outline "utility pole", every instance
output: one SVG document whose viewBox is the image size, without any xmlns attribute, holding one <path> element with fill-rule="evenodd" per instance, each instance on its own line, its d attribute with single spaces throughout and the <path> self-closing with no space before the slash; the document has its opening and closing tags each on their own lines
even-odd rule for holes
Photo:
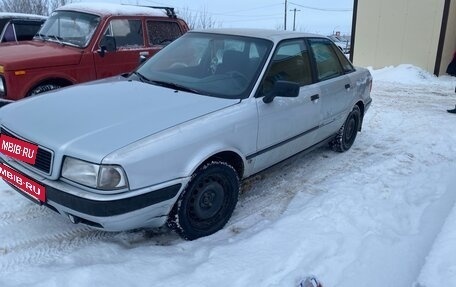
<svg viewBox="0 0 456 287">
<path fill-rule="evenodd" d="M 295 27 L 296 13 L 297 11 L 301 11 L 302 10 L 298 10 L 296 8 L 289 10 L 294 12 L 293 25 L 293 31 L 295 31 Z"/>
<path fill-rule="evenodd" d="M 284 30 L 286 30 L 287 24 L 287 0 L 285 0 L 285 4 L 284 15 Z"/>
</svg>

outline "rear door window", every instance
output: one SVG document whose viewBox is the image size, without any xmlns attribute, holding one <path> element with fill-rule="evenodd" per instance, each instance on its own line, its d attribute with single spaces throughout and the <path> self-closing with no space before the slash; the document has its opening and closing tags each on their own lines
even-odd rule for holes
<svg viewBox="0 0 456 287">
<path fill-rule="evenodd" d="M 337 77 L 344 74 L 344 71 L 341 65 L 338 57 L 334 49 L 334 46 L 329 39 L 309 39 L 310 45 L 316 65 L 317 71 L 317 77 L 319 81 L 321 81 L 332 78 Z"/>
<path fill-rule="evenodd" d="M 164 21 L 149 20 L 147 23 L 148 36 L 150 45 L 166 45 L 170 43 L 179 37 L 183 34 L 177 22 L 168 21 Z"/>
</svg>

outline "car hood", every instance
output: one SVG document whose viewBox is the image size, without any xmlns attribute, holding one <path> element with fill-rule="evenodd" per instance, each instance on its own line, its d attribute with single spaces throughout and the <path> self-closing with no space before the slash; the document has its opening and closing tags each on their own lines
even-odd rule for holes
<svg viewBox="0 0 456 287">
<path fill-rule="evenodd" d="M 2 126 L 21 137 L 53 150 L 56 154 L 72 156 L 99 163 L 108 154 L 140 139 L 191 120 L 235 104 L 241 100 L 218 98 L 189 93 L 152 85 L 136 81 L 131 81 L 120 77 L 107 79 L 66 88 L 22 100 L 8 105 L 0 109 L 0 121 Z"/>
<path fill-rule="evenodd" d="M 0 59 L 0 65 L 3 66 L 5 71 L 30 69 L 57 66 L 75 65 L 79 63 L 82 55 L 82 50 L 71 46 L 50 42 L 45 42 L 37 40 L 27 41 L 19 43 L 6 43 L 1 46 Z"/>
</svg>

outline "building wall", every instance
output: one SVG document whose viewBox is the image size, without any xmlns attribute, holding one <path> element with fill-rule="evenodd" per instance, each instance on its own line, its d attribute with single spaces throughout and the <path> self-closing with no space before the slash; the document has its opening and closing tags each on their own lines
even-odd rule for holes
<svg viewBox="0 0 456 287">
<path fill-rule="evenodd" d="M 436 58 L 445 0 L 358 0 L 358 9 L 356 17 L 356 30 L 353 59 L 354 64 L 360 66 L 370 66 L 377 69 L 387 66 L 403 64 L 412 64 L 420 67 L 432 73 L 434 72 Z"/>
</svg>

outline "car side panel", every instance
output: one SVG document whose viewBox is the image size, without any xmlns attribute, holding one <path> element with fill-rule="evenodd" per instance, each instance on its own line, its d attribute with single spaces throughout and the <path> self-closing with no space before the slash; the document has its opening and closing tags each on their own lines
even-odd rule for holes
<svg viewBox="0 0 456 287">
<path fill-rule="evenodd" d="M 82 54 L 80 62 L 76 65 L 66 66 L 48 67 L 44 68 L 24 70 L 24 74 L 16 74 L 16 71 L 10 71 L 5 77 L 7 89 L 7 98 L 11 100 L 17 100 L 26 97 L 30 91 L 32 89 L 41 83 L 55 79 L 62 79 L 74 84 L 80 82 L 84 82 L 91 81 L 96 79 L 95 70 L 93 65 L 93 61 L 89 53 Z"/>
<path fill-rule="evenodd" d="M 321 124 L 320 131 L 318 135 L 320 140 L 328 137 L 337 132 L 342 125 L 352 107 L 353 99 L 354 95 L 351 91 L 351 83 L 350 79 L 347 75 L 343 75 L 320 82 L 321 92 Z"/>
<path fill-rule="evenodd" d="M 316 136 L 319 132 L 319 128 L 321 101 L 315 97 L 319 97 L 321 93 L 319 83 L 300 87 L 300 92 L 298 98 L 290 98 L 276 97 L 273 102 L 267 104 L 263 102 L 262 98 L 257 98 L 257 104 L 259 119 L 258 141 L 257 152 L 249 157 L 255 158 L 255 171 L 257 172 L 285 159 L 311 146 L 316 143 Z M 311 100 L 313 96 L 316 100 Z"/>
<path fill-rule="evenodd" d="M 132 190 L 178 178 L 191 176 L 194 172 L 203 162 L 216 153 L 224 151 L 232 151 L 239 153 L 245 164 L 245 175 L 251 174 L 251 162 L 245 161 L 245 155 L 254 153 L 256 149 L 258 122 L 255 99 L 247 99 L 235 105 L 180 125 L 143 139 L 110 154 L 103 159 L 103 163 L 112 163 L 119 164 L 124 167 Z M 176 138 L 185 139 L 185 141 L 176 141 Z"/>
</svg>

